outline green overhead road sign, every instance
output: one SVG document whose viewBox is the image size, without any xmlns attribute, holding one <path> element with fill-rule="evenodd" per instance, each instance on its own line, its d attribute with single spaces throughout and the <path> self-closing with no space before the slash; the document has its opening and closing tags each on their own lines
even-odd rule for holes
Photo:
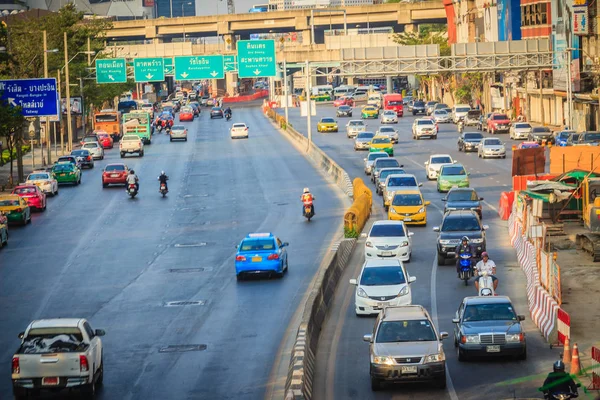
<svg viewBox="0 0 600 400">
<path fill-rule="evenodd" d="M 275 44 L 274 40 L 242 40 L 237 42 L 238 54 L 238 63 L 239 77 L 245 78 L 260 77 L 275 77 L 277 73 L 275 50 Z"/>
<path fill-rule="evenodd" d="M 188 80 L 211 79 L 224 79 L 224 69 L 223 56 L 219 55 L 213 55 L 211 56 L 190 56 L 174 57 L 175 75 L 175 80 Z"/>
<path fill-rule="evenodd" d="M 160 57 L 155 57 L 151 58 L 140 58 L 134 59 L 133 63 L 134 71 L 134 78 L 135 82 L 162 82 L 165 80 L 164 65 L 164 59 Z"/>
<path fill-rule="evenodd" d="M 223 56 L 224 60 L 224 68 L 225 72 L 233 72 L 238 70 L 237 60 L 237 56 L 233 55 L 225 55 L 227 56 Z"/>
<path fill-rule="evenodd" d="M 164 58 L 164 74 L 167 75 L 174 75 L 174 71 L 173 58 L 169 58 Z"/>
<path fill-rule="evenodd" d="M 98 84 L 109 83 L 123 83 L 127 82 L 127 71 L 126 60 L 123 58 L 119 58 L 115 59 L 96 59 L 96 80 Z"/>
</svg>

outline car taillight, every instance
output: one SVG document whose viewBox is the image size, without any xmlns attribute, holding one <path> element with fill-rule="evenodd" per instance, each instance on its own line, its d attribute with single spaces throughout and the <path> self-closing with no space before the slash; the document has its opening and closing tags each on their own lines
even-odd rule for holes
<svg viewBox="0 0 600 400">
<path fill-rule="evenodd" d="M 14 211 L 18 212 L 22 212 L 23 211 L 22 208 L 18 208 Z"/>
<path fill-rule="evenodd" d="M 90 161 L 91 160 L 91 156 L 87 156 L 87 160 Z"/>
<path fill-rule="evenodd" d="M 236 261 L 246 261 L 246 257 L 244 256 L 239 255 L 237 256 L 236 257 Z"/>
<path fill-rule="evenodd" d="M 79 360 L 80 358 L 80 372 L 85 372 L 89 371 L 89 366 L 87 357 L 84 355 L 80 355 Z"/>
<path fill-rule="evenodd" d="M 20 372 L 20 370 L 19 357 L 15 356 L 12 359 L 12 373 L 15 374 L 19 374 Z"/>
<path fill-rule="evenodd" d="M 277 254 L 272 254 L 267 257 L 268 260 L 277 260 L 279 259 L 279 255 Z"/>
</svg>

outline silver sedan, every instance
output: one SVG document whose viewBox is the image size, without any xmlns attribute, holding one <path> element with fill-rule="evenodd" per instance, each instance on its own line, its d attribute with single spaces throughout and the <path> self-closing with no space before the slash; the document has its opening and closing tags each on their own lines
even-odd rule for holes
<svg viewBox="0 0 600 400">
<path fill-rule="evenodd" d="M 450 123 L 451 121 L 451 117 L 449 113 L 447 111 L 438 109 L 433 112 L 432 116 L 436 123 Z"/>
<path fill-rule="evenodd" d="M 381 126 L 377 132 L 376 131 L 376 136 L 388 136 L 392 142 L 393 143 L 398 143 L 399 141 L 399 137 L 398 132 L 395 128 L 388 126 Z"/>
<path fill-rule="evenodd" d="M 371 140 L 375 135 L 373 132 L 359 132 L 354 141 L 354 149 L 355 151 L 362 150 L 369 150 L 370 145 L 369 144 Z"/>
<path fill-rule="evenodd" d="M 100 160 L 104 159 L 104 150 L 102 146 L 97 142 L 88 142 L 88 143 L 83 144 L 82 149 L 88 150 L 94 159 L 100 159 Z"/>
<path fill-rule="evenodd" d="M 506 150 L 505 146 L 503 142 L 496 138 L 484 138 L 480 143 L 478 147 L 478 157 L 483 158 L 489 158 L 493 157 L 502 158 L 506 158 Z"/>
<path fill-rule="evenodd" d="M 509 133 L 510 139 L 516 140 L 517 139 L 527 139 L 532 130 L 532 126 L 526 122 L 515 122 L 510 126 Z"/>
</svg>

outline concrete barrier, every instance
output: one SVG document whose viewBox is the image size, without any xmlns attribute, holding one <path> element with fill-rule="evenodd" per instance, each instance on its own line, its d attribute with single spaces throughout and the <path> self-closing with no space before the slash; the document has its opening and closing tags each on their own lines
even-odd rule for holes
<svg viewBox="0 0 600 400">
<path fill-rule="evenodd" d="M 285 391 L 285 400 L 311 400 L 313 391 L 313 381 L 315 370 L 316 353 L 321 329 L 327 313 L 328 308 L 332 301 L 338 281 L 342 275 L 354 248 L 357 239 L 342 239 L 336 251 L 331 251 L 328 257 L 327 267 L 319 271 L 305 306 L 303 316 L 297 332 L 296 340 L 292 351 Z"/>
</svg>

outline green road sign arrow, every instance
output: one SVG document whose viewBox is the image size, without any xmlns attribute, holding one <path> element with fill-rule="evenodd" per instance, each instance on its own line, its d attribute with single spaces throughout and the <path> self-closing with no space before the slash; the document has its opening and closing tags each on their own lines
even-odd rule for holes
<svg viewBox="0 0 600 400">
<path fill-rule="evenodd" d="M 212 79 L 224 79 L 224 67 L 223 56 L 219 55 L 213 55 L 211 56 L 183 56 L 174 58 L 175 76 L 175 80 L 189 80 Z"/>
<path fill-rule="evenodd" d="M 165 66 L 165 60 L 160 57 L 153 57 L 151 58 L 142 58 L 134 59 L 133 65 L 134 71 L 134 76 L 135 82 L 161 82 L 165 80 L 164 74 Z"/>
<path fill-rule="evenodd" d="M 242 40 L 237 42 L 238 54 L 238 66 L 239 76 L 243 78 L 252 77 L 273 77 L 277 76 L 277 71 L 275 49 L 275 44 L 274 40 Z"/>
<path fill-rule="evenodd" d="M 96 80 L 98 84 L 107 83 L 123 83 L 127 82 L 127 69 L 126 61 L 123 57 L 118 59 L 96 59 Z"/>
<path fill-rule="evenodd" d="M 237 56 L 233 55 L 225 55 L 224 58 L 224 66 L 225 72 L 233 72 L 238 70 L 237 63 Z"/>
</svg>

